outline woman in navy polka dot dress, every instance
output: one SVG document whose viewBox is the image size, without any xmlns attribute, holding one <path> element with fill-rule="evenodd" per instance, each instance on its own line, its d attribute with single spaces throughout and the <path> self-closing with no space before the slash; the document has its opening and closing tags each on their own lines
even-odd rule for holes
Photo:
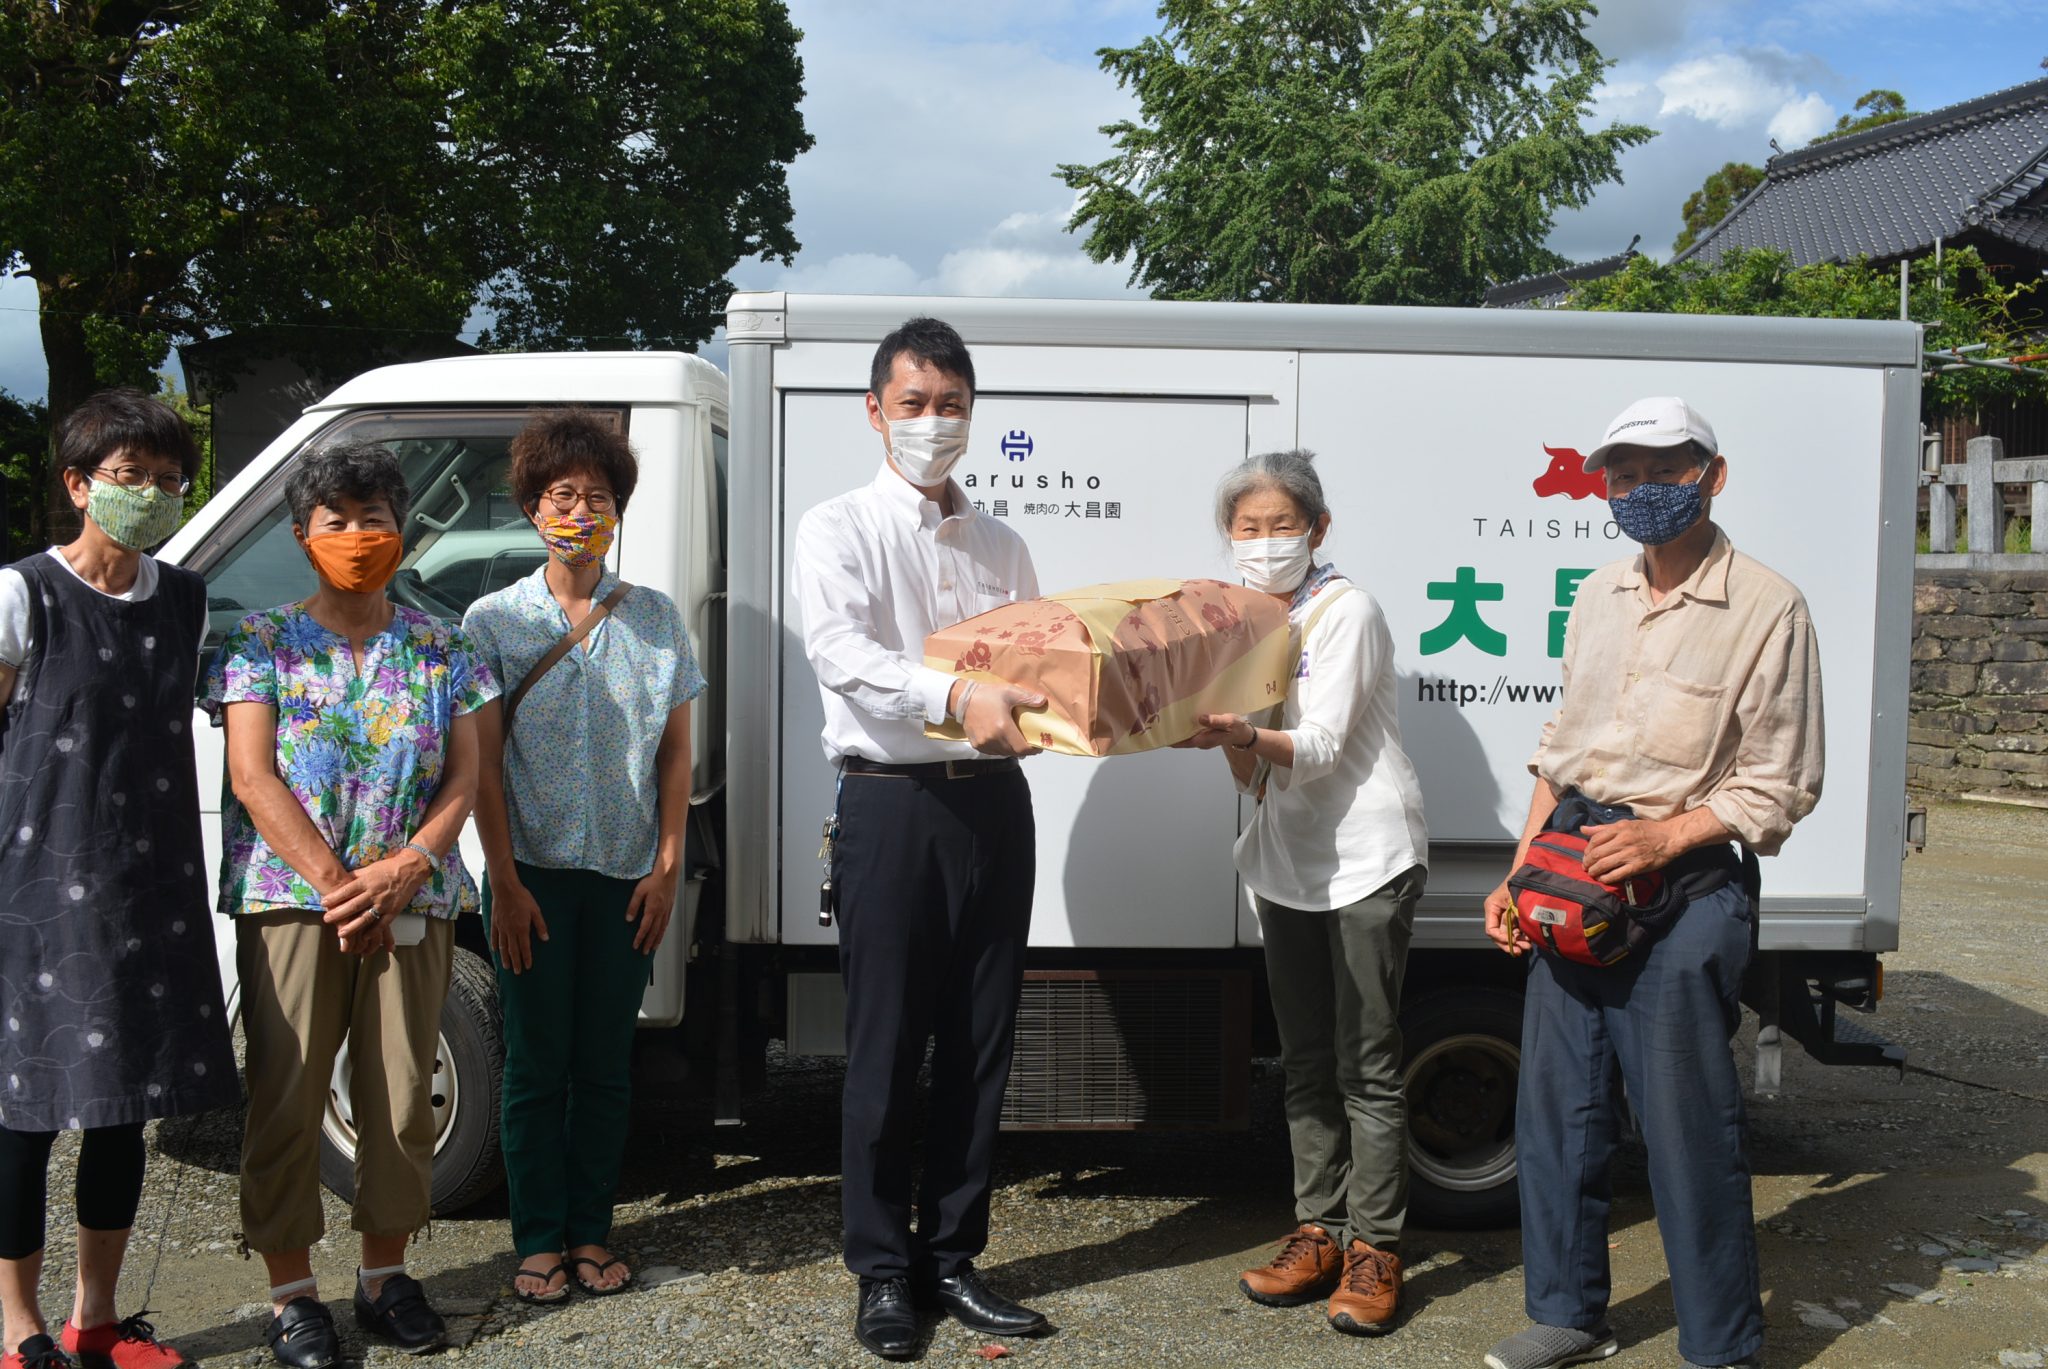
<svg viewBox="0 0 2048 1369">
<path fill-rule="evenodd" d="M 176 530 L 197 452 L 189 429 L 168 406 L 132 390 L 96 394 L 61 423 L 58 454 L 64 486 L 83 523 L 77 539 L 0 571 L 0 1019 L 0 1369 L 161 1369 L 186 1363 L 138 1314 L 117 1321 L 113 1296 L 143 1183 L 145 1121 L 227 1105 L 240 1098 L 209 913 L 190 722 L 206 612 L 204 580 L 143 554 Z M 77 1174 L 78 1284 L 60 1339 L 49 1336 L 36 1300 L 44 1247 L 47 1158 L 59 1130 L 83 1131 Z"/>
</svg>

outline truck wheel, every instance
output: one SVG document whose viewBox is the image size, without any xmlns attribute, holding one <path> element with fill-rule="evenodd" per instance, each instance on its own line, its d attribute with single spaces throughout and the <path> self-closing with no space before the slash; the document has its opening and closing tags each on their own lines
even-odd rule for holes
<svg viewBox="0 0 2048 1369">
<path fill-rule="evenodd" d="M 454 951 L 449 988 L 440 1019 L 431 1092 L 435 1129 L 431 1192 L 433 1213 L 440 1217 L 456 1212 L 495 1190 L 503 1180 L 499 1149 L 499 1097 L 504 1057 L 494 973 L 481 957 L 459 948 Z M 354 1200 L 356 1137 L 350 1091 L 353 1070 L 346 1042 L 336 1062 L 322 1128 L 319 1168 L 323 1184 L 344 1201 Z"/>
<path fill-rule="evenodd" d="M 1434 990 L 1403 1006 L 1402 1023 L 1406 1052 L 1404 1079 L 1408 1110 L 1408 1149 L 1411 1173 L 1411 1213 L 1419 1225 L 1449 1228 L 1507 1228 L 1519 1224 L 1514 1126 L 1522 1015 L 1522 995 L 1501 989 Z"/>
</svg>

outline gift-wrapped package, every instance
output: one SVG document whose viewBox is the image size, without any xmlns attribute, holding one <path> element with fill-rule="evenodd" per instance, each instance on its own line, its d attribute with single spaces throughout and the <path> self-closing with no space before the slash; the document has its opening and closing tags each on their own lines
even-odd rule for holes
<svg viewBox="0 0 2048 1369">
<path fill-rule="evenodd" d="M 1284 698 L 1291 661 L 1287 608 L 1271 596 L 1217 581 L 1161 579 L 1105 584 L 1007 605 L 928 636 L 925 649 L 927 666 L 975 681 L 1014 684 L 1046 696 L 1047 709 L 1019 712 L 1020 728 L 1033 746 L 1079 756 L 1129 754 L 1174 744 L 1194 735 L 1199 713 L 1258 713 Z M 958 723 L 926 728 L 932 736 L 962 738 Z"/>
</svg>

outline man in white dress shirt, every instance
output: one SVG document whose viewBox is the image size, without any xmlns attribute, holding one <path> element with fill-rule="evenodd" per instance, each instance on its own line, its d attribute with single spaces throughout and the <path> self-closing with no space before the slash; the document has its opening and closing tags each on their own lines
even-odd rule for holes
<svg viewBox="0 0 2048 1369">
<path fill-rule="evenodd" d="M 918 1303 L 940 1307 L 979 1335 L 1026 1335 L 1044 1328 L 1045 1318 L 990 1291 L 971 1265 L 987 1243 L 992 1152 L 1010 1060 L 1035 878 L 1035 833 L 1029 790 L 1016 757 L 1030 753 L 1015 711 L 1045 704 L 1028 690 L 965 681 L 922 664 L 927 634 L 1039 590 L 1029 553 L 1015 531 L 976 510 L 949 474 L 966 450 L 975 386 L 973 362 L 957 331 L 939 320 L 918 317 L 884 338 L 875 354 L 865 408 L 886 455 L 872 482 L 810 509 L 797 530 L 794 582 L 803 617 L 805 651 L 821 682 L 825 752 L 842 773 L 830 878 L 845 990 L 847 1063 L 842 1129 L 844 1260 L 860 1281 L 855 1334 L 870 1351 L 895 1360 L 916 1353 Z M 911 1228 L 914 1084 L 929 1039 L 933 1050 L 917 1227 Z M 924 726 L 957 720 L 969 741 L 932 740 Z"/>
</svg>

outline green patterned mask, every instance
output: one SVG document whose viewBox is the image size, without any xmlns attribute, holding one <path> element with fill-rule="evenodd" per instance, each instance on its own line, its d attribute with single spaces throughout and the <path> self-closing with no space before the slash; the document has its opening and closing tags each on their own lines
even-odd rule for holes
<svg viewBox="0 0 2048 1369">
<path fill-rule="evenodd" d="M 182 518 L 183 495 L 167 495 L 155 484 L 136 489 L 95 478 L 90 489 L 86 514 L 112 540 L 127 549 L 139 551 L 165 541 L 178 529 Z"/>
</svg>

